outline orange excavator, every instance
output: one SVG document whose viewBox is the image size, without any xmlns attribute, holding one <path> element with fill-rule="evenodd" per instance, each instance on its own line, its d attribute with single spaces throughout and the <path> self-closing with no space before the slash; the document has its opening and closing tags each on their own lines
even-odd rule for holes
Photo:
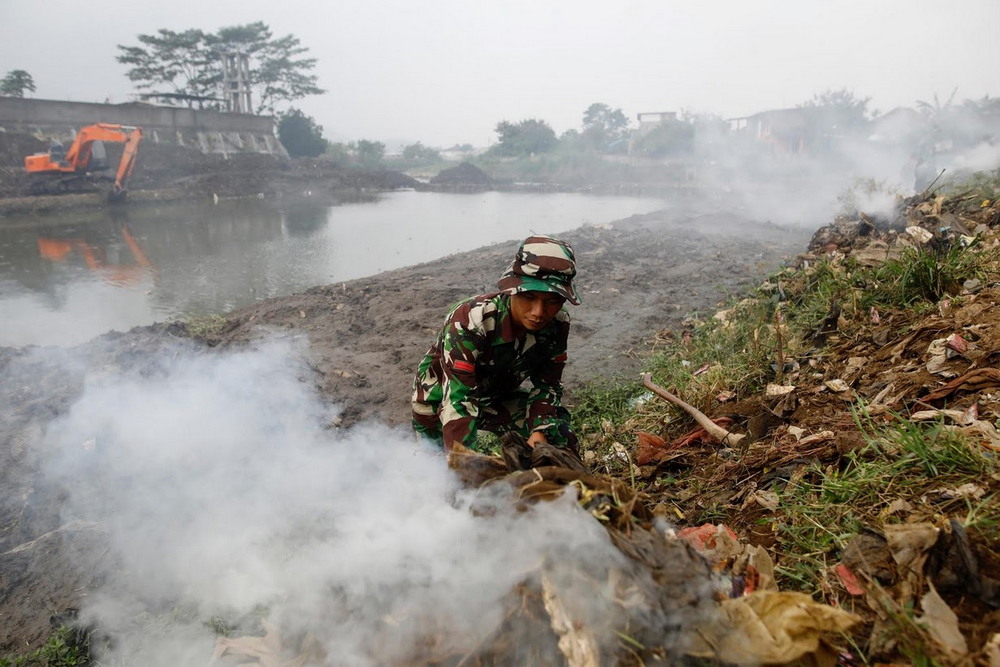
<svg viewBox="0 0 1000 667">
<path fill-rule="evenodd" d="M 67 151 L 57 142 L 51 146 L 48 152 L 25 156 L 25 167 L 27 172 L 35 177 L 31 187 L 31 194 L 59 194 L 75 190 L 80 183 L 98 179 L 111 180 L 110 175 L 95 174 L 108 168 L 103 142 L 115 142 L 124 144 L 113 184 L 107 194 L 108 202 L 122 201 L 127 194 L 127 185 L 135 166 L 138 148 L 142 135 L 142 128 L 115 124 L 99 123 L 81 128 Z"/>
</svg>

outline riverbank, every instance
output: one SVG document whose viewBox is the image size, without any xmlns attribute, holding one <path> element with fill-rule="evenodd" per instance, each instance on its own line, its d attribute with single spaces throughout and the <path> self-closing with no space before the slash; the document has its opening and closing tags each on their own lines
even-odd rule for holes
<svg viewBox="0 0 1000 667">
<path fill-rule="evenodd" d="M 740 293 L 783 260 L 806 246 L 808 231 L 755 222 L 721 211 L 694 216 L 663 211 L 604 225 L 584 227 L 560 236 L 572 244 L 578 256 L 581 305 L 570 310 L 573 321 L 566 381 L 571 402 L 573 388 L 594 380 L 637 377 L 643 359 L 655 349 L 657 332 L 680 332 L 691 313 L 711 311 L 728 298 Z M 300 294 L 265 301 L 219 320 L 201 336 L 211 344 L 225 348 L 272 336 L 297 336 L 308 340 L 309 362 L 319 372 L 321 393 L 343 409 L 344 424 L 375 418 L 402 425 L 409 421 L 409 385 L 414 367 L 429 346 L 448 307 L 464 297 L 491 291 L 517 245 L 499 244 L 359 280 L 314 288 Z"/>
</svg>

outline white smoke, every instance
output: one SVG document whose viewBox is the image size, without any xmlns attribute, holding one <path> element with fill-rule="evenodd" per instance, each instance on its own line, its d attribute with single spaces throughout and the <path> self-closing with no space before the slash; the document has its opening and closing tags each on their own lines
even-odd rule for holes
<svg viewBox="0 0 1000 667">
<path fill-rule="evenodd" d="M 501 622 L 502 598 L 544 561 L 611 563 L 623 560 L 602 527 L 569 496 L 516 513 L 504 498 L 476 498 L 476 515 L 435 447 L 416 441 L 409 432 L 371 424 L 344 433 L 328 427 L 334 412 L 317 398 L 291 346 L 276 342 L 249 352 L 163 357 L 158 370 L 142 374 L 90 373 L 84 393 L 65 417 L 50 425 L 45 441 L 49 474 L 69 492 L 63 519 L 99 522 L 109 530 L 111 548 L 105 586 L 87 600 L 82 616 L 113 638 L 101 664 L 179 665 L 207 663 L 217 635 L 205 621 L 265 615 L 290 636 L 313 632 L 337 664 L 374 664 L 374 655 L 404 659 L 417 637 L 437 633 L 443 646 L 489 632 Z M 587 588 L 592 618 L 609 617 L 613 604 Z"/>
<path fill-rule="evenodd" d="M 991 140 L 979 143 L 956 155 L 943 166 L 950 167 L 957 172 L 972 173 L 980 171 L 990 171 L 1000 168 L 1000 143 Z"/>
</svg>

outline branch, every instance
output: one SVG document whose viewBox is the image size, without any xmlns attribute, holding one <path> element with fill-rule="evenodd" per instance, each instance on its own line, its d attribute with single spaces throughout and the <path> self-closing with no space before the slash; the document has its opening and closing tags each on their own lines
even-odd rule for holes
<svg viewBox="0 0 1000 667">
<path fill-rule="evenodd" d="M 729 446 L 738 446 L 745 438 L 746 434 L 734 434 L 721 427 L 699 410 L 670 393 L 652 382 L 650 373 L 644 373 L 642 377 L 643 385 L 670 403 L 682 409 L 694 419 L 706 432 L 720 443 Z"/>
</svg>

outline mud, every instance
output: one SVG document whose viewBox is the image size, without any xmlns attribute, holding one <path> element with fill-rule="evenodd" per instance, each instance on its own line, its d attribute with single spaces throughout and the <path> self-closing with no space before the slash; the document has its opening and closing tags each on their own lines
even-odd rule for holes
<svg viewBox="0 0 1000 667">
<path fill-rule="evenodd" d="M 697 217 L 661 212 L 600 226 L 585 227 L 560 236 L 573 244 L 579 263 L 578 286 L 584 303 L 571 309 L 570 361 L 565 379 L 571 403 L 573 387 L 600 378 L 637 378 L 643 357 L 650 353 L 652 333 L 666 329 L 680 330 L 685 317 L 696 311 L 707 311 L 743 289 L 805 245 L 807 231 L 751 222 L 719 211 Z M 491 291 L 516 248 L 516 243 L 496 245 L 356 281 L 314 288 L 298 295 L 266 301 L 230 316 L 223 331 L 209 341 L 222 347 L 243 344 L 263 336 L 288 335 L 309 340 L 310 361 L 320 374 L 320 391 L 343 408 L 344 426 L 372 417 L 400 425 L 409 421 L 409 388 L 413 369 L 431 342 L 448 306 L 467 296 Z"/>
</svg>

